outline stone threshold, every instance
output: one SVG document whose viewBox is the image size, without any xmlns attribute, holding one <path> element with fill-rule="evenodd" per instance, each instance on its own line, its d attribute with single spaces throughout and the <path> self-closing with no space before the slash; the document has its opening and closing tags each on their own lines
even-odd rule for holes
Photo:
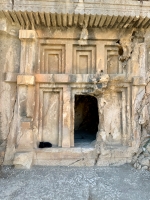
<svg viewBox="0 0 150 200">
<path fill-rule="evenodd" d="M 50 166 L 73 166 L 77 167 L 86 166 L 104 166 L 115 165 L 119 165 L 132 162 L 131 161 L 132 155 L 133 154 L 132 147 L 120 146 L 117 147 L 119 148 L 114 149 L 106 147 L 107 148 L 102 148 L 100 153 L 98 153 L 97 149 L 93 147 L 89 147 L 89 148 L 85 147 L 59 148 L 49 148 L 39 149 L 39 148 L 29 151 L 25 151 L 25 149 L 19 150 L 16 152 L 15 157 L 13 164 L 14 164 L 16 168 L 29 168 L 33 165 Z"/>
</svg>

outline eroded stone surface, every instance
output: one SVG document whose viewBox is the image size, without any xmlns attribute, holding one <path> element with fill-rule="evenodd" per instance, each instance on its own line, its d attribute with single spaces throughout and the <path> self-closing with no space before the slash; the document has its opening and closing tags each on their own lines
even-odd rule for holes
<svg viewBox="0 0 150 200">
<path fill-rule="evenodd" d="M 30 164 L 26 163 L 25 166 L 30 167 L 32 163 L 36 165 L 55 165 L 94 166 L 117 165 L 132 162 L 136 168 L 149 169 L 150 165 L 149 161 L 150 153 L 149 147 L 150 129 L 149 118 L 150 120 L 150 100 L 149 96 L 150 86 L 150 76 L 149 72 L 150 56 L 150 39 L 149 16 L 144 12 L 148 8 L 149 2 L 132 1 L 127 1 L 123 4 L 120 0 L 117 0 L 114 5 L 110 2 L 93 2 L 93 11 L 90 7 L 88 12 L 86 6 L 89 2 L 84 1 L 75 2 L 69 7 L 70 1 L 62 4 L 62 13 L 58 12 L 56 5 L 52 5 L 51 2 L 45 2 L 57 12 L 48 11 L 39 2 L 41 9 L 34 10 L 34 5 L 32 12 L 28 11 L 28 7 L 32 1 L 27 3 L 23 2 L 22 12 L 18 11 L 20 0 L 12 2 L 12 8 L 10 8 L 11 3 L 6 1 L 2 2 L 2 10 L 0 10 L 0 58 L 1 62 L 0 77 L 0 99 L 1 103 L 0 110 L 0 163 L 7 164 L 23 165 L 24 159 L 29 159 Z M 126 8 L 132 4 L 134 5 L 127 15 L 120 10 L 117 15 L 113 12 L 110 14 L 114 7 L 118 9 L 126 4 Z M 87 102 L 85 97 L 81 105 L 78 108 L 76 99 L 82 95 L 87 96 L 92 96 L 96 101 Z M 40 150 L 38 145 L 42 141 L 51 143 L 53 148 Z M 96 104 L 93 109 L 96 107 L 97 111 L 92 113 L 92 104 Z M 94 10 L 96 5 L 102 12 Z M 103 13 L 103 6 L 105 5 L 106 13 Z M 76 128 L 78 132 L 77 135 L 77 141 L 75 135 Z M 9 12 L 4 8 L 7 4 Z M 136 8 L 136 15 L 132 11 Z M 136 18 L 138 12 L 142 13 Z M 85 153 L 86 149 L 91 152 Z M 73 10 L 72 5 L 76 5 Z M 110 7 L 108 12 L 106 7 Z M 19 161 L 16 161 L 18 156 Z M 68 11 L 72 8 L 71 12 Z"/>
<path fill-rule="evenodd" d="M 33 157 L 33 153 L 31 152 L 23 152 L 21 153 L 16 153 L 14 158 L 13 165 L 15 165 L 15 168 L 30 169 L 32 165 Z"/>
</svg>

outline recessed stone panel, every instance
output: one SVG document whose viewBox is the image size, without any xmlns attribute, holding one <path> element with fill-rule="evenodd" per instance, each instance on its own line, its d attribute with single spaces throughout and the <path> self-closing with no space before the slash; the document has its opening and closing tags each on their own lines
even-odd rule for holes
<svg viewBox="0 0 150 200">
<path fill-rule="evenodd" d="M 63 45 L 52 45 L 48 44 L 50 45 L 41 45 L 40 58 L 40 67 L 41 73 L 51 74 L 55 74 L 64 73 L 65 71 L 65 62 L 64 64 L 65 58 L 65 46 Z"/>
<path fill-rule="evenodd" d="M 111 47 L 106 47 L 106 52 L 107 68 L 107 73 L 110 74 L 121 74 L 122 72 L 122 68 L 119 64 L 118 48 L 117 47 L 113 47 L 109 46 Z"/>
<path fill-rule="evenodd" d="M 54 145 L 58 145 L 58 141 L 59 125 L 59 93 L 57 92 L 44 92 L 43 95 L 43 124 L 42 122 L 43 129 L 43 133 L 42 138 L 43 136 L 43 141 L 52 143 Z"/>
<path fill-rule="evenodd" d="M 73 73 L 76 74 L 92 74 L 96 72 L 96 65 L 95 67 L 96 60 L 95 62 L 96 58 L 95 59 L 96 55 L 95 52 L 96 54 L 95 46 L 78 46 L 74 45 L 73 52 Z"/>
<path fill-rule="evenodd" d="M 79 73 L 82 74 L 87 74 L 88 72 L 88 56 L 86 55 L 79 55 L 79 59 L 78 57 L 79 61 Z"/>
<path fill-rule="evenodd" d="M 104 98 L 106 102 L 106 104 L 104 108 L 104 124 L 107 140 L 108 142 L 112 143 L 114 142 L 121 143 L 122 135 L 122 100 L 122 93 L 120 92 L 112 92 L 114 93 L 109 93 L 104 95 Z M 113 109 L 113 112 L 109 112 L 112 111 Z"/>
<path fill-rule="evenodd" d="M 58 73 L 59 73 L 59 64 L 60 66 L 59 59 L 60 61 L 59 56 L 59 54 L 49 54 L 48 57 L 48 72 L 51 73 L 55 73 L 53 74 Z"/>
<path fill-rule="evenodd" d="M 50 142 L 53 146 L 57 146 L 58 145 L 59 133 L 59 111 L 60 107 L 59 106 L 60 100 L 60 96 L 59 92 L 49 91 L 41 91 L 41 110 L 42 108 L 41 117 L 41 122 L 40 126 L 42 131 L 41 134 L 41 139 L 39 140 L 46 142 Z"/>
</svg>

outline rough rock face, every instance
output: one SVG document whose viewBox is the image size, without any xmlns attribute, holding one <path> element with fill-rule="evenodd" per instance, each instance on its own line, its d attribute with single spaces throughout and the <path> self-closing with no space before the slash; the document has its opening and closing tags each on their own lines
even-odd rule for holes
<svg viewBox="0 0 150 200">
<path fill-rule="evenodd" d="M 146 145 L 145 145 L 141 147 L 140 148 L 138 152 L 134 158 L 133 159 L 134 167 L 138 169 L 145 169 L 150 170 L 150 143 L 147 144 L 146 142 Z"/>
<path fill-rule="evenodd" d="M 23 154 L 17 153 L 15 156 L 15 160 L 14 158 L 13 164 L 14 164 L 16 168 L 29 169 L 30 169 L 30 168 L 32 165 L 33 157 L 33 153 L 31 152 L 24 152 Z"/>
<path fill-rule="evenodd" d="M 139 123 L 141 126 L 141 143 L 138 151 L 134 156 L 132 161 L 134 165 L 135 168 L 140 169 L 146 169 L 150 170 L 150 123 L 149 119 L 150 115 L 150 99 L 149 86 L 150 88 L 149 81 L 145 88 L 145 95 L 144 95 L 140 105 L 139 106 L 138 112 L 139 116 Z"/>
<path fill-rule="evenodd" d="M 138 1 L 127 1 L 123 4 L 121 0 L 111 1 L 94 1 L 92 6 L 88 1 L 82 2 L 63 1 L 61 5 L 61 12 L 57 0 L 55 5 L 50 1 L 40 1 L 35 5 L 34 1 L 23 1 L 17 0 L 12 3 L 6 0 L 0 3 L 0 59 L 1 63 L 0 76 L 0 163 L 29 168 L 33 165 L 52 165 L 95 166 L 118 165 L 132 161 L 135 167 L 149 168 L 150 103 L 149 97 L 150 89 L 150 74 L 149 70 L 150 58 L 150 19 L 148 14 L 150 2 L 146 2 L 142 4 Z M 39 142 L 48 142 L 52 144 L 52 148 L 39 149 Z M 78 105 L 76 97 L 82 99 Z"/>
<path fill-rule="evenodd" d="M 150 147 L 149 149 L 150 145 L 150 88 L 149 69 L 149 56 L 147 56 L 147 66 L 146 79 L 146 83 L 145 87 L 142 92 L 143 93 L 141 101 L 138 103 L 137 110 L 137 118 L 139 129 L 141 130 L 140 137 L 140 145 L 138 150 L 134 156 L 133 157 L 132 163 L 133 163 L 135 168 L 140 169 L 149 169 L 150 171 Z M 145 42 L 148 43 L 148 41 L 149 35 L 148 37 L 149 32 L 148 30 L 146 34 L 146 38 Z M 141 72 L 142 74 L 142 71 Z"/>
<path fill-rule="evenodd" d="M 18 38 L 18 27 L 16 26 L 12 26 L 11 23 L 4 18 L 3 17 L 0 21 L 1 26 L 0 35 L 0 61 L 1 65 L 0 72 L 0 100 L 1 104 L 0 109 L 0 163 L 2 163 L 4 159 L 4 155 L 6 150 L 6 146 L 9 142 L 11 143 L 9 151 L 10 152 L 9 156 L 10 160 L 11 158 L 10 154 L 14 153 L 15 146 L 14 142 L 15 140 L 14 136 L 16 131 L 17 119 L 17 115 L 15 115 L 15 109 L 17 109 L 16 105 L 17 95 L 17 86 L 13 81 L 10 83 L 4 81 L 6 72 L 10 73 L 18 73 L 19 71 L 20 59 L 20 41 Z"/>
</svg>

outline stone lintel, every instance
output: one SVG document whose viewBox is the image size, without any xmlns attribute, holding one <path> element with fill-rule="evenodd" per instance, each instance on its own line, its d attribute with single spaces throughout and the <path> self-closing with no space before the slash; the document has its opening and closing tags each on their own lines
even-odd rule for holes
<svg viewBox="0 0 150 200">
<path fill-rule="evenodd" d="M 17 84 L 20 85 L 34 85 L 35 83 L 35 77 L 31 75 L 18 75 L 17 78 Z"/>
<path fill-rule="evenodd" d="M 62 83 L 92 83 L 91 79 L 96 75 L 94 74 L 35 74 L 35 82 L 40 83 L 57 83 L 55 82 Z M 123 74 L 120 74 L 116 75 L 110 75 L 110 81 L 127 82 L 132 82 L 132 77 L 127 77 Z M 18 73 L 14 73 L 8 72 L 4 74 L 4 81 L 7 82 L 17 82 L 17 76 L 26 76 L 28 77 L 30 75 L 19 75 Z M 32 77 L 31 75 L 30 77 Z M 31 83 L 30 85 L 32 85 Z"/>
<path fill-rule="evenodd" d="M 37 74 L 35 76 L 36 78 L 36 82 L 43 83 L 56 83 L 54 82 L 63 83 L 83 83 L 83 82 L 87 83 L 92 82 L 90 79 L 90 75 L 92 79 L 94 75 L 95 74 L 88 75 L 90 74 L 71 74 L 73 75 L 69 74 Z"/>
<path fill-rule="evenodd" d="M 92 79 L 96 76 L 98 76 L 95 74 L 37 74 L 35 75 L 36 81 L 36 82 L 43 83 L 56 83 L 54 82 L 63 83 L 92 83 Z M 111 75 L 110 78 L 111 81 L 117 81 L 128 82 L 132 82 L 132 78 L 131 77 L 127 77 L 124 75 Z"/>
<path fill-rule="evenodd" d="M 137 76 L 135 77 L 133 77 L 133 86 L 146 86 L 146 83 L 143 77 Z"/>
<path fill-rule="evenodd" d="M 34 30 L 19 30 L 19 39 L 22 39 L 20 40 L 25 39 L 35 39 L 36 37 L 36 31 Z"/>
</svg>

